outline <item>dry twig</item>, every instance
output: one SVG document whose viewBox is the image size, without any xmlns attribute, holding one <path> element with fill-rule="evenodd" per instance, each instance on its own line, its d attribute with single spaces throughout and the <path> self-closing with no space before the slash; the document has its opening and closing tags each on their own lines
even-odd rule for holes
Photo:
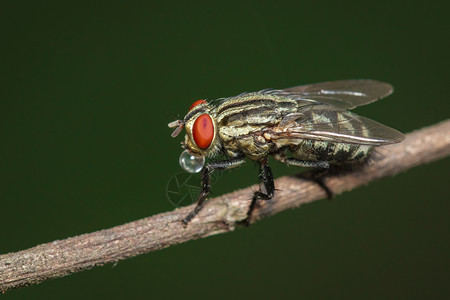
<svg viewBox="0 0 450 300">
<path fill-rule="evenodd" d="M 184 229 L 180 221 L 193 207 L 189 206 L 104 230 L 52 242 L 14 253 L 0 255 L 0 291 L 39 283 L 45 280 L 61 276 L 157 250 L 179 243 L 233 230 L 236 223 L 244 218 L 253 192 L 257 188 L 253 186 L 210 200 L 198 216 Z M 403 143 L 378 148 L 381 155 L 370 164 L 358 171 L 339 176 L 328 177 L 325 182 L 330 189 L 336 194 L 349 190 L 382 177 L 393 175 L 417 165 L 442 158 L 450 154 L 450 119 L 436 125 L 416 131 L 408 135 Z M 254 212 L 252 221 L 275 214 L 280 211 L 302 205 L 326 197 L 324 191 L 314 183 L 294 177 L 283 177 L 276 180 L 277 193 L 273 200 L 263 202 Z"/>
</svg>

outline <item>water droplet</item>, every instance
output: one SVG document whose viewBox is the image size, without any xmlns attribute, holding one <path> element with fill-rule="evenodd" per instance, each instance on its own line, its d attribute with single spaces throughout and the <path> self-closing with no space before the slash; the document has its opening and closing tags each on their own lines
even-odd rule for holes
<svg viewBox="0 0 450 300">
<path fill-rule="evenodd" d="M 203 156 L 196 156 L 189 154 L 188 150 L 186 150 L 181 153 L 179 160 L 180 166 L 185 170 L 190 173 L 196 173 L 200 172 L 203 168 L 205 161 L 205 157 Z"/>
</svg>

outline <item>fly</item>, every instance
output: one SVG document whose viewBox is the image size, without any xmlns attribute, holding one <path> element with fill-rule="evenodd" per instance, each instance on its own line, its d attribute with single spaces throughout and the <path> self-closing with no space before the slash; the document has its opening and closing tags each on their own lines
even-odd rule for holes
<svg viewBox="0 0 450 300">
<path fill-rule="evenodd" d="M 376 146 L 401 142 L 404 138 L 403 134 L 396 130 L 374 121 L 351 112 L 349 110 L 378 100 L 391 94 L 393 89 L 390 84 L 372 80 L 341 80 L 293 87 L 283 90 L 267 89 L 250 93 L 243 93 L 234 97 L 218 99 L 210 102 L 199 100 L 193 103 L 184 118 L 170 123 L 169 127 L 175 129 L 171 136 L 176 137 L 185 127 L 186 133 L 182 147 L 186 149 L 180 156 L 180 164 L 188 173 L 202 172 L 202 188 L 195 209 L 182 220 L 185 225 L 202 209 L 210 191 L 210 174 L 215 170 L 229 169 L 240 166 L 248 158 L 257 162 L 260 167 L 260 190 L 254 193 L 244 223 L 249 224 L 256 201 L 273 199 L 275 188 L 272 172 L 268 164 L 268 155 L 288 165 L 318 169 L 322 175 L 332 166 L 354 165 L 366 161 Z M 205 166 L 205 158 L 213 158 L 219 155 L 224 155 L 226 160 L 210 161 Z"/>
</svg>

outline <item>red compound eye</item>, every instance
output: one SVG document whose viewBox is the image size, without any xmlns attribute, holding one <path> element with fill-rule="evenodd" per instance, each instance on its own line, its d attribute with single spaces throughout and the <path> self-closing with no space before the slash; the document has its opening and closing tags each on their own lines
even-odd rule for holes
<svg viewBox="0 0 450 300">
<path fill-rule="evenodd" d="M 200 104 L 207 103 L 205 100 L 201 99 L 196 101 L 190 106 L 189 111 L 191 110 L 196 106 Z"/>
<path fill-rule="evenodd" d="M 194 140 L 197 146 L 201 149 L 207 149 L 210 145 L 213 139 L 214 135 L 214 126 L 213 122 L 211 118 L 208 114 L 201 114 L 195 121 L 193 125 L 192 132 Z"/>
</svg>

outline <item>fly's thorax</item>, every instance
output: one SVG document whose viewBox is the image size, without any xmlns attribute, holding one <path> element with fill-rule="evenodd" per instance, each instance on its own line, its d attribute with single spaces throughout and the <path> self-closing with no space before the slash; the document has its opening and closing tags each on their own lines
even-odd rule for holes
<svg viewBox="0 0 450 300">
<path fill-rule="evenodd" d="M 210 157 L 216 154 L 219 148 L 220 143 L 218 137 L 218 131 L 214 108 L 205 102 L 193 107 L 184 118 L 183 122 L 186 132 L 184 146 L 193 155 Z"/>
<path fill-rule="evenodd" d="M 264 156 L 268 154 L 269 146 L 261 135 L 265 129 L 275 126 L 281 121 L 284 115 L 297 108 L 297 101 L 286 96 L 258 93 L 247 93 L 234 97 L 225 99 L 216 109 L 216 121 L 218 125 L 218 132 L 223 147 L 228 151 L 241 152 L 251 158 Z"/>
<path fill-rule="evenodd" d="M 221 124 L 221 126 L 233 126 L 237 127 L 249 125 L 251 126 L 258 125 L 263 125 L 267 126 L 276 124 L 283 115 L 297 108 L 297 101 L 286 96 L 281 96 L 269 94 L 255 93 L 246 93 L 238 96 L 226 99 L 217 108 L 217 122 Z"/>
</svg>

